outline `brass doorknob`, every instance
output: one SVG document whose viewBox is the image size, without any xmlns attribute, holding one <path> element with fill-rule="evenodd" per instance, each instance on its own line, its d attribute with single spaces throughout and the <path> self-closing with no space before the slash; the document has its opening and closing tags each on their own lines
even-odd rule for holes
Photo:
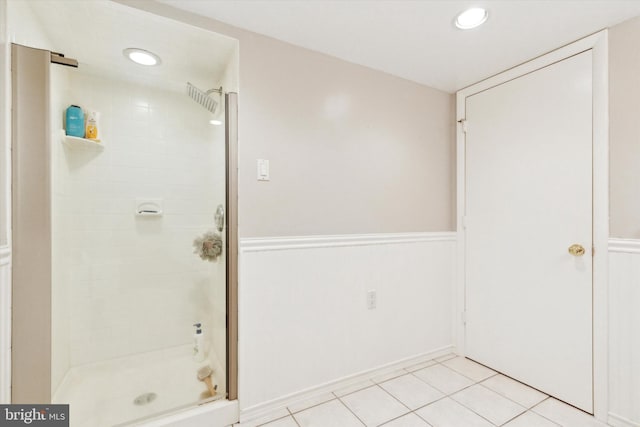
<svg viewBox="0 0 640 427">
<path fill-rule="evenodd" d="M 576 256 L 582 256 L 586 253 L 584 247 L 578 244 L 572 244 L 568 249 L 568 251 L 571 255 Z"/>
</svg>

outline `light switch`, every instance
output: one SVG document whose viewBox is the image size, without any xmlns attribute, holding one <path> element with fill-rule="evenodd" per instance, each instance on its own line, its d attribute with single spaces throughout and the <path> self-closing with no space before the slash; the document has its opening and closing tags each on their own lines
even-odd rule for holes
<svg viewBox="0 0 640 427">
<path fill-rule="evenodd" d="M 262 159 L 258 159 L 257 162 L 257 180 L 260 181 L 268 181 L 270 180 L 269 175 L 269 160 Z"/>
</svg>

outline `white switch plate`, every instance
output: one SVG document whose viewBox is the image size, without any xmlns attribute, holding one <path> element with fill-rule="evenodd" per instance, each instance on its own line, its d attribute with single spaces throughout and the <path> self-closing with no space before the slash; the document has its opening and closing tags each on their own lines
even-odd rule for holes
<svg viewBox="0 0 640 427">
<path fill-rule="evenodd" d="M 261 159 L 257 159 L 257 180 L 260 181 L 269 181 L 270 179 L 269 174 L 270 176 L 269 169 L 269 160 Z"/>
<path fill-rule="evenodd" d="M 370 309 L 375 309 L 377 305 L 377 295 L 376 290 L 371 290 L 367 291 L 367 308 Z"/>
</svg>

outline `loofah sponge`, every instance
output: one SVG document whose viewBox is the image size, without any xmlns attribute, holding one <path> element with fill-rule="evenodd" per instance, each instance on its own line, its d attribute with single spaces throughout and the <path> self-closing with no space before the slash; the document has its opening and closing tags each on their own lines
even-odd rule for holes
<svg viewBox="0 0 640 427">
<path fill-rule="evenodd" d="M 209 231 L 194 240 L 194 253 L 199 255 L 201 259 L 213 262 L 221 255 L 223 247 L 222 237 L 217 233 L 213 231 Z"/>
</svg>

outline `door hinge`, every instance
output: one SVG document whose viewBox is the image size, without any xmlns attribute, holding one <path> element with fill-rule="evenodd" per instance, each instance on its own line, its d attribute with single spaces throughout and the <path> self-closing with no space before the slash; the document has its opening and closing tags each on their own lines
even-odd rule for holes
<svg viewBox="0 0 640 427">
<path fill-rule="evenodd" d="M 466 229 L 467 227 L 467 218 L 466 216 L 462 216 L 461 219 L 461 225 L 463 229 Z"/>
<path fill-rule="evenodd" d="M 462 131 L 465 133 L 467 133 L 467 128 L 468 130 L 467 123 L 466 119 L 461 119 L 457 122 L 461 124 Z"/>
<path fill-rule="evenodd" d="M 465 325 L 466 325 L 466 319 L 467 315 L 466 317 L 466 311 L 463 311 L 461 314 L 462 323 Z"/>
</svg>

